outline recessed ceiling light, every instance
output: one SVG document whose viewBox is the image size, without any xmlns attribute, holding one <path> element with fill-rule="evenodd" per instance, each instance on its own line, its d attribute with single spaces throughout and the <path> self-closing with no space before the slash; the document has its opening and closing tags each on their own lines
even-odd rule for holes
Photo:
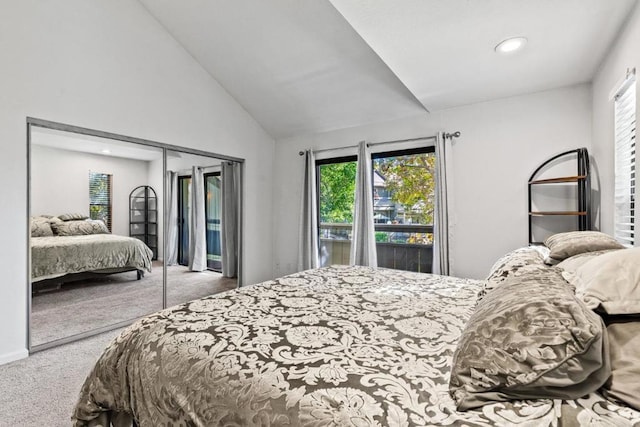
<svg viewBox="0 0 640 427">
<path fill-rule="evenodd" d="M 527 39 L 524 37 L 514 37 L 505 40 L 496 45 L 495 50 L 496 52 L 505 54 L 512 53 L 522 49 L 525 45 L 527 43 Z"/>
<path fill-rule="evenodd" d="M 112 152 L 108 149 L 104 149 L 100 151 L 104 154 L 109 154 Z"/>
</svg>

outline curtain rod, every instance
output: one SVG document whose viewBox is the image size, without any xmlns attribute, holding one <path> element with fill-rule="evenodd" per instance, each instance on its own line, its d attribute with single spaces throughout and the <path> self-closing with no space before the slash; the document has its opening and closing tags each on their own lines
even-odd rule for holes
<svg viewBox="0 0 640 427">
<path fill-rule="evenodd" d="M 366 143 L 369 147 L 378 145 L 396 143 L 410 142 L 424 140 L 430 140 L 438 138 L 435 134 L 431 136 L 428 136 L 408 139 L 385 141 L 372 143 Z M 358 147 L 358 145 L 351 145 L 349 146 L 339 147 L 327 149 L 315 150 L 314 149 L 314 153 L 317 153 L 329 151 L 339 150 Z M 458 131 L 451 133 L 445 133 L 444 136 L 445 139 L 457 138 L 462 134 Z M 300 156 L 304 155 L 305 151 L 299 151 Z"/>
</svg>

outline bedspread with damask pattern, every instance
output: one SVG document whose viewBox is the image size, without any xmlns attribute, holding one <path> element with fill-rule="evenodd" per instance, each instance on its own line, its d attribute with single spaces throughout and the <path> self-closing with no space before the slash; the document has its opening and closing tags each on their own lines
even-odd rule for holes
<svg viewBox="0 0 640 427">
<path fill-rule="evenodd" d="M 143 318 L 127 329 L 108 346 L 83 385 L 73 416 L 75 425 L 125 425 L 133 419 L 141 426 L 175 425 L 294 426 L 395 426 L 454 425 L 479 426 L 519 424 L 541 426 L 596 424 L 632 425 L 640 421 L 638 413 L 613 404 L 594 394 L 569 402 L 542 400 L 491 404 L 477 410 L 458 412 L 449 394 L 449 370 L 457 340 L 476 303 L 481 281 L 366 267 L 331 267 L 308 271 L 182 304 Z"/>
<path fill-rule="evenodd" d="M 122 268 L 134 268 L 151 272 L 152 264 L 152 251 L 141 241 L 135 238 L 110 234 L 93 234 L 87 235 L 35 237 L 31 238 L 31 248 L 32 260 L 31 264 L 32 282 L 56 277 L 68 274 Z"/>
</svg>

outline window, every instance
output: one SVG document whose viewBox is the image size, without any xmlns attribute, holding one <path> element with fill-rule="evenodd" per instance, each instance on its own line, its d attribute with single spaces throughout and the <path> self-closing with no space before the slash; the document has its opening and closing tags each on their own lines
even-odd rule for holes
<svg viewBox="0 0 640 427">
<path fill-rule="evenodd" d="M 103 220 L 110 232 L 112 229 L 112 175 L 108 174 L 89 172 L 89 195 L 90 205 L 89 210 L 91 219 Z"/>
<path fill-rule="evenodd" d="M 434 147 L 372 154 L 373 178 L 374 216 L 378 261 L 378 266 L 411 271 L 430 272 L 432 260 L 433 224 L 435 185 L 435 159 Z M 351 231 L 353 218 L 356 166 L 357 160 L 354 156 L 317 161 L 320 250 L 321 265 L 348 264 L 351 244 Z"/>
<path fill-rule="evenodd" d="M 636 86 L 635 77 L 631 78 L 624 85 L 615 97 L 615 172 L 614 209 L 615 227 L 614 234 L 616 239 L 623 244 L 629 246 L 634 246 L 635 240 L 634 234 L 635 222 L 635 161 L 636 147 L 635 143 L 636 129 Z"/>
</svg>

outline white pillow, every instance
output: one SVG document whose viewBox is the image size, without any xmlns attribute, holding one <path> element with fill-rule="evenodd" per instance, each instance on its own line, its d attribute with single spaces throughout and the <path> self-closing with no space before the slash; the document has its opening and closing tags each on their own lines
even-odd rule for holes
<svg viewBox="0 0 640 427">
<path fill-rule="evenodd" d="M 598 256 L 578 267 L 574 272 L 566 271 L 562 273 L 564 278 L 576 288 L 576 294 L 590 309 L 599 309 L 609 314 L 640 314 L 640 247 L 630 249 L 618 250 Z"/>
<path fill-rule="evenodd" d="M 596 257 L 604 254 L 613 252 L 622 249 L 610 249 L 606 250 L 591 252 L 587 252 L 572 256 L 554 265 L 559 268 L 565 271 L 574 272 L 580 267 L 591 260 Z"/>
</svg>

